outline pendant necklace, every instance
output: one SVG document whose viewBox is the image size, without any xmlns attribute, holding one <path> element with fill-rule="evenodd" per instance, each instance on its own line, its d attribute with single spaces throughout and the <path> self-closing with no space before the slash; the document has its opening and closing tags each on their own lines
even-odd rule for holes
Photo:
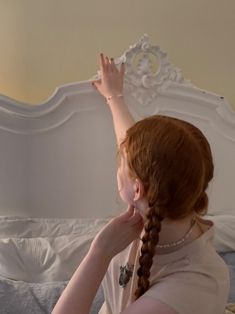
<svg viewBox="0 0 235 314">
<path fill-rule="evenodd" d="M 133 274 L 134 265 L 132 264 L 127 263 L 125 266 L 120 266 L 120 272 L 119 281 L 119 285 L 123 288 L 127 287 L 126 286 Z"/>
</svg>

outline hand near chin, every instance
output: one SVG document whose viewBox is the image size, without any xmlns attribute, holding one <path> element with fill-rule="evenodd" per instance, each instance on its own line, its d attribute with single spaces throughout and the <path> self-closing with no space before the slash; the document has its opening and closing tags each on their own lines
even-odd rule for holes
<svg viewBox="0 0 235 314">
<path fill-rule="evenodd" d="M 139 237 L 144 225 L 143 219 L 140 213 L 134 209 L 133 205 L 129 205 L 128 210 L 118 216 L 111 219 L 99 232 L 94 239 L 91 245 L 91 249 L 97 250 L 112 259 L 114 256 L 123 250 L 132 242 Z"/>
</svg>

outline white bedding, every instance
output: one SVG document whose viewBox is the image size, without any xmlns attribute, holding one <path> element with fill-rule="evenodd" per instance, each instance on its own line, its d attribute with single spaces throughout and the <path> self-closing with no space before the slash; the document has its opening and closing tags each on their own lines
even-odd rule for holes
<svg viewBox="0 0 235 314">
<path fill-rule="evenodd" d="M 220 215 L 208 215 L 204 217 L 214 222 L 215 230 L 214 242 L 213 242 L 217 252 L 227 252 L 234 251 L 235 253 L 235 216 L 233 215 L 222 214 Z"/>
<path fill-rule="evenodd" d="M 107 219 L 37 219 L 10 217 L 0 217 L 0 276 L 17 280 L 34 283 L 61 281 L 69 280 L 72 274 L 83 258 L 87 251 L 93 238 L 102 226 L 106 223 Z"/>
<path fill-rule="evenodd" d="M 0 314 L 16 314 L 20 313 L 41 314 L 50 314 L 53 308 L 75 270 L 85 255 L 93 238 L 100 229 L 107 221 L 107 219 L 44 219 L 12 217 L 0 217 Z M 91 308 L 90 314 L 97 314 L 104 300 L 101 287 L 98 291 Z"/>
<path fill-rule="evenodd" d="M 1 314 L 15 314 L 20 307 L 20 313 L 49 314 L 60 296 L 68 281 L 88 250 L 92 240 L 98 231 L 107 223 L 110 218 L 100 219 L 45 219 L 10 217 L 0 217 L 0 296 Z M 214 244 L 217 251 L 222 253 L 221 257 L 233 263 L 235 257 L 235 216 L 224 215 L 214 216 L 207 215 L 205 218 L 213 221 L 215 225 L 215 233 Z M 96 314 L 103 301 L 102 289 L 99 289 L 90 313 Z M 235 302 L 234 287 L 235 283 L 231 282 L 231 290 L 229 298 L 229 302 Z M 234 267 L 230 264 L 231 280 L 234 280 Z M 223 256 L 224 252 L 231 252 L 232 250 L 234 253 L 229 253 Z"/>
<path fill-rule="evenodd" d="M 64 281 L 69 280 L 72 274 L 85 255 L 93 238 L 100 229 L 108 220 L 108 218 L 98 219 L 45 219 L 29 218 L 7 217 L 0 217 L 0 276 L 11 279 L 34 283 L 60 281 Z M 213 216 L 209 215 L 204 218 L 214 221 L 215 229 L 214 246 L 218 252 L 228 252 L 235 251 L 235 216 L 224 215 Z"/>
<path fill-rule="evenodd" d="M 0 217 L 0 276 L 11 279 L 34 283 L 61 281 L 69 280 L 72 274 L 83 258 L 88 250 L 92 240 L 101 227 L 105 225 L 109 219 L 48 219 L 5 217 Z M 218 252 L 228 252 L 235 251 L 235 216 L 224 215 L 213 216 L 209 215 L 204 218 L 214 221 L 215 229 L 214 246 Z"/>
</svg>

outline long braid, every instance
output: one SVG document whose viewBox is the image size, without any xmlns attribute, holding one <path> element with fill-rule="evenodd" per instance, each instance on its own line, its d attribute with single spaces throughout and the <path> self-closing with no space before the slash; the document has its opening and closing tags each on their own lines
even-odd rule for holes
<svg viewBox="0 0 235 314">
<path fill-rule="evenodd" d="M 155 252 L 155 248 L 159 240 L 159 234 L 161 230 L 161 225 L 162 217 L 159 215 L 154 207 L 151 207 L 146 215 L 147 220 L 144 226 L 145 233 L 142 238 L 141 257 L 140 255 L 139 262 L 140 266 L 137 271 L 138 281 L 138 287 L 135 292 L 136 300 L 148 290 L 150 285 L 149 279 L 150 275 L 150 269 L 152 265 Z"/>
</svg>

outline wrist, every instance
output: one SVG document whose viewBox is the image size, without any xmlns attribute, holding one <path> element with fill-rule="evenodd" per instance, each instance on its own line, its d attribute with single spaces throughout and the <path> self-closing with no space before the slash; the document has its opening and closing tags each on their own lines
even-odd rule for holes
<svg viewBox="0 0 235 314">
<path fill-rule="evenodd" d="M 112 261 L 113 256 L 109 250 L 105 250 L 94 243 L 92 243 L 89 250 L 89 254 L 93 256 L 94 259 L 99 260 L 99 259 L 104 261 L 105 262 L 110 263 L 111 259 Z"/>
<path fill-rule="evenodd" d="M 120 99 L 123 99 L 123 94 L 121 93 L 115 93 L 117 94 L 112 94 L 108 96 L 105 97 L 108 104 L 113 101 L 116 101 Z"/>
</svg>

